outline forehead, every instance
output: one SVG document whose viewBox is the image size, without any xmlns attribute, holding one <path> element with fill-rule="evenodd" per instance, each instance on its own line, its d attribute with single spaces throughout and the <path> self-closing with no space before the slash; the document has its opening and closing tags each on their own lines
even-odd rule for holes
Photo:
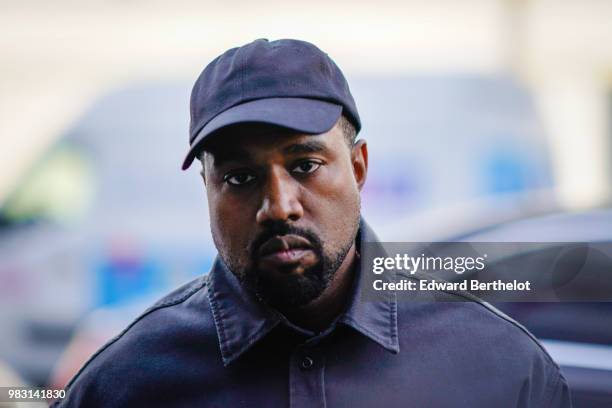
<svg viewBox="0 0 612 408">
<path fill-rule="evenodd" d="M 317 135 L 305 134 L 281 127 L 257 123 L 232 126 L 224 129 L 216 134 L 211 136 L 211 140 L 202 148 L 206 153 L 214 158 L 214 164 L 219 165 L 228 160 L 241 158 L 245 156 L 281 154 L 286 155 L 300 153 L 334 151 L 342 147 L 342 143 L 340 143 L 343 139 L 341 130 L 335 126 L 327 132 Z"/>
</svg>

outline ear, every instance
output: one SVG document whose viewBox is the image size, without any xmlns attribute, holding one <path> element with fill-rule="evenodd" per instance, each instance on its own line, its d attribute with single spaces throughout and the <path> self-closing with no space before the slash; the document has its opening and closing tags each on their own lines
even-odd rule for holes
<svg viewBox="0 0 612 408">
<path fill-rule="evenodd" d="M 365 183 L 367 175 L 368 165 L 368 156 L 367 141 L 361 139 L 356 142 L 352 148 L 351 153 L 351 159 L 354 176 L 357 183 L 358 189 L 361 191 Z"/>
<path fill-rule="evenodd" d="M 200 173 L 201 176 L 203 180 L 204 185 L 206 186 L 206 167 L 207 163 L 211 160 L 206 160 L 206 155 L 208 154 L 204 151 L 201 151 L 197 157 L 198 158 L 200 162 L 202 167 L 199 173 Z"/>
<path fill-rule="evenodd" d="M 206 174 L 204 166 L 202 166 L 202 168 L 199 173 L 200 173 L 201 176 L 204 184 L 206 187 Z"/>
</svg>

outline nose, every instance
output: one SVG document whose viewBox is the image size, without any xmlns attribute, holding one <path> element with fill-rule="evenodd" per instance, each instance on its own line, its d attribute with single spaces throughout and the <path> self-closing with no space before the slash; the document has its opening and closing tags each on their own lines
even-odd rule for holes
<svg viewBox="0 0 612 408">
<path fill-rule="evenodd" d="M 272 169 L 264 186 L 261 204 L 256 216 L 256 220 L 258 224 L 264 224 L 273 221 L 295 221 L 299 219 L 303 216 L 303 208 L 299 200 L 299 187 L 296 180 L 283 169 Z"/>
</svg>

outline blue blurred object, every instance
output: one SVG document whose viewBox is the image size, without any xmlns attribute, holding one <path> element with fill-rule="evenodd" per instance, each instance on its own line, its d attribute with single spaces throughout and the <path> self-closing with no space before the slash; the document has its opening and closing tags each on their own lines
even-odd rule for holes
<svg viewBox="0 0 612 408">
<path fill-rule="evenodd" d="M 494 152 L 488 157 L 483 160 L 484 167 L 483 172 L 486 179 L 484 183 L 485 192 L 489 193 L 493 193 L 515 192 L 525 190 L 528 186 L 526 178 L 527 169 L 523 159 L 520 155 L 511 150 L 499 150 Z"/>
<path fill-rule="evenodd" d="M 110 305 L 156 292 L 168 287 L 168 283 L 164 281 L 163 271 L 160 265 L 150 258 L 146 259 L 134 257 L 130 258 L 111 257 L 102 261 L 98 266 L 99 301 L 96 306 L 106 306 Z"/>
</svg>

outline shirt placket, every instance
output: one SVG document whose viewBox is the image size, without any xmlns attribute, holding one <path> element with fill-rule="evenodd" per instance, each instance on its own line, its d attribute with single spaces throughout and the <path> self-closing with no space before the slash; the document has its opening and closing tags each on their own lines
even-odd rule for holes
<svg viewBox="0 0 612 408">
<path fill-rule="evenodd" d="M 325 363 L 324 354 L 315 347 L 300 346 L 291 354 L 290 363 L 290 376 L 289 380 L 290 394 L 290 408 L 322 407 L 326 407 L 325 396 L 325 381 L 324 377 Z"/>
</svg>

